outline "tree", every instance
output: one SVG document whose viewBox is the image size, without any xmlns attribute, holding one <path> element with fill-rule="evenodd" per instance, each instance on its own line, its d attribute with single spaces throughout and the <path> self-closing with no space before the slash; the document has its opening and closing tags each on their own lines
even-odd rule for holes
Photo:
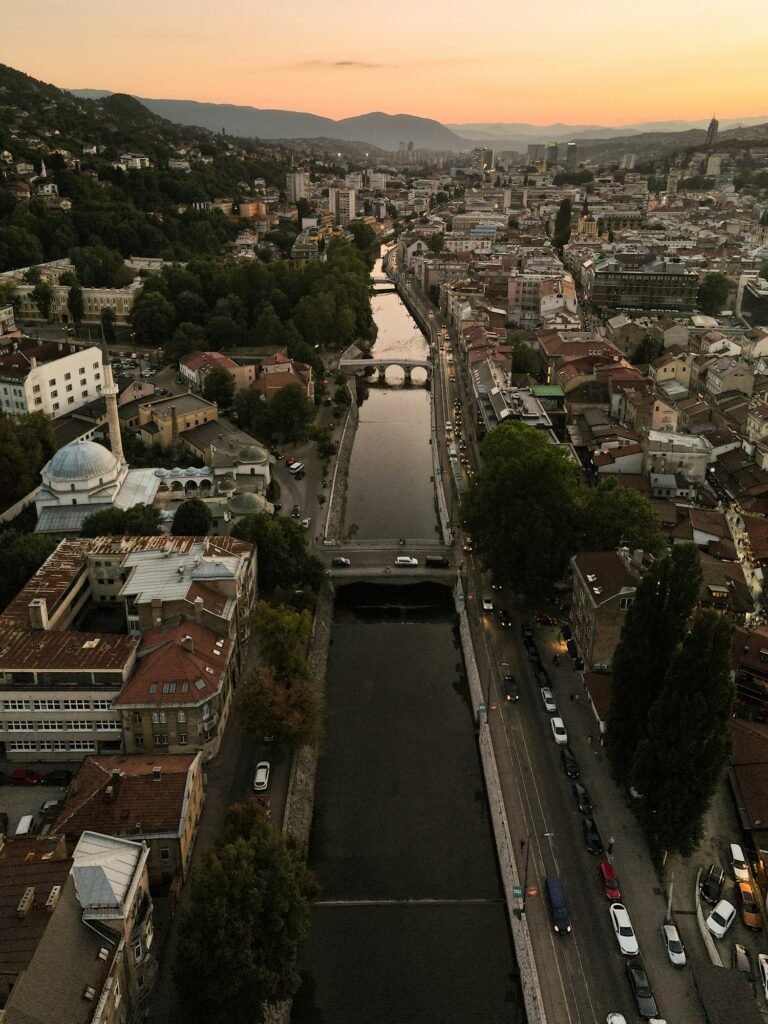
<svg viewBox="0 0 768 1024">
<path fill-rule="evenodd" d="M 231 407 L 235 392 L 235 379 L 232 373 L 223 367 L 213 367 L 206 376 L 203 389 L 203 397 L 210 401 L 216 402 L 219 408 L 225 410 Z"/>
<path fill-rule="evenodd" d="M 729 293 L 729 282 L 725 275 L 718 273 L 712 273 L 705 276 L 698 290 L 698 303 L 705 314 L 715 315 L 723 309 Z"/>
<path fill-rule="evenodd" d="M 108 307 L 104 307 L 100 315 L 102 331 L 104 339 L 107 343 L 111 343 L 115 341 L 115 328 L 116 316 L 115 311 Z"/>
<path fill-rule="evenodd" d="M 306 674 L 305 652 L 309 639 L 311 627 L 311 618 L 306 611 L 298 612 L 283 605 L 274 605 L 258 600 L 251 618 L 252 629 L 258 638 L 260 657 L 263 663 L 273 668 L 280 677 L 297 676 Z"/>
<path fill-rule="evenodd" d="M 175 321 L 175 310 L 170 301 L 163 295 L 158 292 L 151 292 L 139 296 L 132 310 L 131 319 L 137 341 L 153 345 L 160 345 L 170 339 Z"/>
<path fill-rule="evenodd" d="M 432 253 L 438 254 L 443 251 L 444 245 L 444 234 L 441 232 L 437 232 L 430 237 L 427 242 L 427 246 Z"/>
<path fill-rule="evenodd" d="M 38 281 L 31 293 L 31 300 L 37 308 L 40 313 L 41 317 L 47 321 L 50 319 L 50 314 L 54 296 L 53 288 L 46 282 L 42 281 Z"/>
<path fill-rule="evenodd" d="M 768 259 L 761 264 L 759 271 L 759 276 L 768 281 Z"/>
<path fill-rule="evenodd" d="M 318 591 L 325 577 L 325 567 L 319 559 L 308 551 L 304 532 L 294 520 L 283 516 L 274 518 L 266 513 L 253 513 L 242 518 L 231 531 L 232 536 L 256 545 L 258 553 L 257 568 L 257 581 L 260 594 L 272 595 L 283 589 L 289 592 L 297 588 L 307 588 L 314 592 Z"/>
<path fill-rule="evenodd" d="M 727 763 L 730 746 L 729 720 L 732 715 L 735 689 L 730 677 L 730 649 L 732 628 L 724 617 L 712 609 L 698 609 L 694 616 L 689 629 L 673 658 L 661 689 L 645 724 L 645 735 L 639 745 L 632 775 L 634 785 L 643 796 L 639 809 L 646 826 L 653 835 L 660 849 L 688 856 L 702 837 L 702 823 Z"/>
<path fill-rule="evenodd" d="M 19 533 L 11 528 L 0 532 L 0 610 L 4 609 L 57 546 L 57 540 L 41 534 Z"/>
<path fill-rule="evenodd" d="M 553 235 L 553 243 L 557 248 L 561 248 L 568 242 L 571 232 L 572 203 L 570 198 L 564 198 L 560 204 L 555 219 Z"/>
<path fill-rule="evenodd" d="M 176 509 L 171 530 L 171 534 L 175 536 L 205 536 L 210 529 L 213 519 L 211 511 L 207 505 L 200 499 L 195 496 L 182 502 Z"/>
<path fill-rule="evenodd" d="M 519 422 L 509 422 L 490 433 L 482 444 L 483 463 L 462 503 L 462 517 L 480 555 L 497 577 L 506 581 L 516 590 L 537 597 L 560 577 L 574 548 L 577 523 L 575 496 L 577 485 L 577 469 L 561 448 L 549 444 L 544 434 Z"/>
<path fill-rule="evenodd" d="M 270 419 L 274 433 L 281 434 L 286 441 L 296 441 L 305 437 L 314 415 L 314 408 L 302 387 L 297 384 L 290 384 L 280 389 L 272 399 L 270 405 Z"/>
<path fill-rule="evenodd" d="M 176 362 L 185 356 L 197 351 L 206 350 L 206 330 L 198 324 L 184 322 L 177 327 L 170 341 L 165 347 L 165 354 L 167 359 L 172 362 Z"/>
<path fill-rule="evenodd" d="M 540 364 L 539 357 L 530 346 L 521 342 L 513 344 L 512 367 L 512 373 L 525 373 L 531 376 L 535 376 L 539 369 Z"/>
<path fill-rule="evenodd" d="M 586 551 L 602 551 L 614 549 L 622 545 L 634 550 L 638 548 L 658 556 L 664 551 L 666 544 L 658 515 L 648 499 L 643 495 L 627 487 L 623 487 L 614 479 L 609 478 L 601 481 L 596 487 L 584 490 L 578 502 L 581 522 L 579 549 Z"/>
<path fill-rule="evenodd" d="M 140 503 L 128 509 L 124 510 L 111 506 L 106 507 L 86 517 L 83 521 L 80 532 L 82 537 L 113 536 L 158 536 L 161 532 L 161 520 L 160 511 L 152 506 Z"/>
<path fill-rule="evenodd" d="M 673 547 L 671 554 L 656 562 L 639 584 L 632 604 L 627 614 L 619 643 L 614 654 L 610 713 L 608 730 L 609 756 L 615 776 L 622 782 L 631 781 L 631 774 L 638 748 L 646 733 L 648 713 L 662 690 L 666 671 L 683 634 L 697 599 L 702 579 L 698 550 L 694 544 L 680 544 Z"/>
<path fill-rule="evenodd" d="M 317 745 L 322 735 L 323 705 L 319 690 L 307 673 L 290 676 L 278 673 L 271 665 L 259 665 L 241 683 L 237 697 L 238 714 L 246 729 L 258 736 L 273 736 L 277 740 L 295 745 Z"/>
<path fill-rule="evenodd" d="M 376 233 L 371 225 L 362 221 L 351 221 L 346 229 L 352 234 L 355 245 L 361 252 L 368 252 L 372 247 L 376 239 Z"/>
<path fill-rule="evenodd" d="M 351 404 L 351 397 L 346 384 L 341 384 L 334 390 L 333 401 L 335 405 L 346 407 Z"/>
<path fill-rule="evenodd" d="M 263 821 L 255 821 L 251 836 L 210 850 L 190 879 L 190 902 L 179 923 L 178 955 L 174 965 L 174 976 L 185 1019 L 192 1024 L 261 1024 L 264 1019 L 264 1006 L 288 999 L 299 987 L 298 946 L 308 933 L 310 916 L 308 898 L 312 890 L 311 877 L 297 852 L 286 844 L 279 832 Z"/>
<path fill-rule="evenodd" d="M 74 324 L 79 325 L 85 317 L 85 306 L 82 288 L 75 284 L 69 287 L 67 298 L 67 304 L 70 316 Z"/>
<path fill-rule="evenodd" d="M 8 508 L 31 491 L 39 482 L 39 472 L 55 450 L 52 422 L 43 412 L 13 416 L 0 415 L 0 478 L 4 483 L 0 507 Z"/>
<path fill-rule="evenodd" d="M 241 427 L 254 437 L 262 441 L 267 441 L 271 435 L 271 424 L 268 405 L 263 394 L 259 391 L 244 389 L 236 393 L 234 403 L 237 420 Z"/>
</svg>

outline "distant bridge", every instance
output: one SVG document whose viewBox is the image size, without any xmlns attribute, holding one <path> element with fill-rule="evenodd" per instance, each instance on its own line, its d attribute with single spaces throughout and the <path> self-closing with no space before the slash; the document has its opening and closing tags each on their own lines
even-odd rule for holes
<svg viewBox="0 0 768 1024">
<path fill-rule="evenodd" d="M 378 277 L 372 279 L 373 286 L 375 295 L 388 292 L 396 292 L 397 290 L 396 284 L 390 279 L 386 277 Z"/>
<path fill-rule="evenodd" d="M 426 370 L 427 380 L 430 380 L 433 372 L 433 367 L 431 361 L 424 359 L 405 359 L 394 357 L 376 359 L 342 359 L 339 363 L 339 371 L 349 373 L 355 373 L 374 369 L 378 371 L 378 384 L 386 384 L 386 370 L 390 367 L 398 367 L 403 370 L 406 382 L 410 382 L 413 368 L 420 368 Z"/>
</svg>

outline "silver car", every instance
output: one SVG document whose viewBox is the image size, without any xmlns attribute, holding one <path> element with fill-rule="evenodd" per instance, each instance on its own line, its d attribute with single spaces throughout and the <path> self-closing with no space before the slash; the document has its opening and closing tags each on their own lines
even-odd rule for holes
<svg viewBox="0 0 768 1024">
<path fill-rule="evenodd" d="M 675 926 L 671 924 L 663 924 L 661 928 L 662 937 L 670 962 L 676 966 L 684 966 L 686 963 L 686 956 L 684 947 Z"/>
<path fill-rule="evenodd" d="M 253 789 L 257 792 L 263 792 L 268 788 L 270 773 L 270 763 L 266 761 L 262 761 L 257 764 L 254 777 Z"/>
</svg>

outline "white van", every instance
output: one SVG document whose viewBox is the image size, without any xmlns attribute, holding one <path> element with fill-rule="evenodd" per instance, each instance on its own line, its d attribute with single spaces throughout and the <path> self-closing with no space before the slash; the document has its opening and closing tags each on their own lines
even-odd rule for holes
<svg viewBox="0 0 768 1024">
<path fill-rule="evenodd" d="M 449 459 L 454 460 L 458 460 L 458 453 L 455 445 L 451 444 L 448 451 Z"/>
<path fill-rule="evenodd" d="M 303 463 L 297 462 L 290 466 L 288 470 L 290 474 L 295 475 L 299 472 L 304 470 L 305 467 Z"/>
<path fill-rule="evenodd" d="M 34 819 L 33 815 L 28 814 L 21 817 L 21 818 L 14 834 L 15 837 L 22 837 L 31 835 L 33 830 Z"/>
</svg>

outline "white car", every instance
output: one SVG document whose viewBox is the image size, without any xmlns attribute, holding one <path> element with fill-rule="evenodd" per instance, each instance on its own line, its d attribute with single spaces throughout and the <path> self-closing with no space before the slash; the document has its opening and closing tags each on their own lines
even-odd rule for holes
<svg viewBox="0 0 768 1024">
<path fill-rule="evenodd" d="M 482 607 L 484 612 L 492 613 L 494 609 L 493 599 L 489 596 L 485 595 L 482 599 Z"/>
<path fill-rule="evenodd" d="M 632 926 L 631 921 L 625 906 L 620 903 L 612 903 L 609 908 L 609 912 L 612 924 L 621 953 L 627 956 L 636 956 L 639 952 L 639 945 Z"/>
<path fill-rule="evenodd" d="M 266 761 L 262 761 L 257 764 L 255 772 L 253 785 L 254 791 L 259 792 L 265 791 L 268 788 L 270 772 L 270 763 Z"/>
<path fill-rule="evenodd" d="M 768 954 L 760 953 L 757 958 L 760 982 L 762 986 L 765 998 L 768 1002 Z"/>
<path fill-rule="evenodd" d="M 626 1018 L 623 1014 L 616 1012 L 612 1012 L 607 1015 L 606 1020 L 606 1024 L 627 1024 Z"/>
<path fill-rule="evenodd" d="M 302 529 L 307 530 L 310 528 L 311 522 L 311 517 L 307 517 L 301 520 L 301 525 Z"/>
<path fill-rule="evenodd" d="M 568 737 L 563 720 L 559 717 L 554 717 L 550 720 L 554 741 L 559 745 L 566 745 L 568 742 Z"/>
<path fill-rule="evenodd" d="M 395 567 L 418 567 L 419 563 L 417 558 L 409 556 L 397 556 L 395 560 Z"/>
<path fill-rule="evenodd" d="M 551 714 L 557 715 L 558 710 L 551 689 L 547 687 L 542 687 L 540 690 L 541 697 L 546 711 Z"/>
<path fill-rule="evenodd" d="M 734 877 L 738 881 L 750 882 L 749 869 L 741 846 L 737 844 L 730 844 L 729 849 L 729 857 Z"/>
<path fill-rule="evenodd" d="M 721 939 L 726 935 L 736 916 L 736 908 L 727 900 L 723 898 L 715 907 L 706 919 L 706 923 L 709 930 L 716 938 Z"/>
<path fill-rule="evenodd" d="M 670 924 L 663 924 L 661 927 L 662 938 L 670 961 L 674 966 L 684 966 L 686 963 L 686 956 L 684 947 L 675 926 Z"/>
</svg>

